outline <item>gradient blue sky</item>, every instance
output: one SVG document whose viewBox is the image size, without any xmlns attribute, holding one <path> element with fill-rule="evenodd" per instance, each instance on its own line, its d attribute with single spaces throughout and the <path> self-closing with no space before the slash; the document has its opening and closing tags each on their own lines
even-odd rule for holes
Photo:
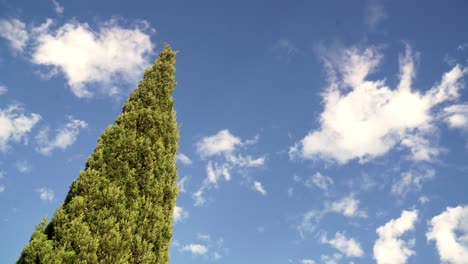
<svg viewBox="0 0 468 264">
<path fill-rule="evenodd" d="M 16 1 L 0 0 L 0 224 L 0 263 L 14 263 L 37 223 L 46 215 L 51 216 L 63 200 L 71 183 L 78 175 L 101 133 L 119 114 L 123 102 L 142 76 L 143 69 L 152 63 L 166 41 L 178 52 L 176 77 L 178 84 L 175 93 L 177 118 L 180 125 L 179 188 L 170 263 L 294 263 L 299 264 L 368 263 L 391 264 L 414 263 L 468 263 L 468 162 L 468 88 L 465 84 L 468 71 L 468 3 L 462 0 L 440 1 L 304 1 L 177 1 Z"/>
</svg>

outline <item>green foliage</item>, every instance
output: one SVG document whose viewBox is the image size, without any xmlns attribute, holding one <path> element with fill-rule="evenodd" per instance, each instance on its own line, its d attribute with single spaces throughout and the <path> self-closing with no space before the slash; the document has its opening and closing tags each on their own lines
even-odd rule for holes
<svg viewBox="0 0 468 264">
<path fill-rule="evenodd" d="M 177 194 L 177 174 L 175 158 L 178 147 L 178 130 L 172 95 L 176 84 L 174 77 L 175 52 L 167 44 L 153 66 L 145 71 L 144 78 L 124 104 L 122 114 L 102 134 L 94 151 L 87 160 L 85 168 L 73 183 L 63 204 L 57 210 L 47 227 L 45 219 L 38 225 L 29 242 L 24 249 L 17 263 L 168 263 L 170 241 L 172 237 L 173 212 Z"/>
</svg>

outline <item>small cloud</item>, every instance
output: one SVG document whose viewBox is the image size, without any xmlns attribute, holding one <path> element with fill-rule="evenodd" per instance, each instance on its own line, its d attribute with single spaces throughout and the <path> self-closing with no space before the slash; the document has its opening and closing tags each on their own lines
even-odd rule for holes
<svg viewBox="0 0 468 264">
<path fill-rule="evenodd" d="M 76 141 L 81 129 L 87 128 L 88 124 L 84 121 L 80 120 L 69 117 L 69 122 L 61 128 L 57 129 L 57 132 L 54 138 L 50 140 L 48 135 L 49 131 L 46 129 L 40 131 L 36 138 L 38 145 L 36 149 L 38 152 L 44 155 L 50 155 L 54 149 L 59 149 L 64 150 L 70 146 Z"/>
<path fill-rule="evenodd" d="M 26 114 L 24 109 L 18 104 L 8 105 L 5 109 L 0 109 L 0 151 L 4 152 L 9 148 L 9 143 L 14 142 L 22 142 L 27 144 L 28 140 L 27 136 L 42 117 L 38 114 L 33 113 L 31 114 Z"/>
<path fill-rule="evenodd" d="M 4 192 L 6 188 L 4 185 L 0 185 L 0 193 Z"/>
<path fill-rule="evenodd" d="M 262 182 L 254 181 L 253 189 L 258 192 L 262 194 L 264 196 L 268 195 L 267 194 L 266 190 L 264 188 L 261 183 Z"/>
<path fill-rule="evenodd" d="M 468 259 L 468 206 L 458 206 L 453 208 L 449 207 L 442 213 L 432 218 L 429 224 L 429 230 L 426 235 L 428 241 L 435 241 L 441 262 L 449 264 L 466 264 Z"/>
<path fill-rule="evenodd" d="M 326 211 L 328 211 L 338 213 L 343 215 L 347 217 L 352 217 L 352 218 L 356 217 L 361 218 L 367 218 L 367 212 L 359 208 L 360 201 L 358 199 L 354 198 L 354 195 L 350 195 L 340 200 L 334 202 L 329 205 L 326 209 Z"/>
<path fill-rule="evenodd" d="M 386 17 L 384 6 L 382 0 L 368 0 L 367 6 L 365 12 L 365 23 L 371 30 L 375 30 L 378 26 Z"/>
<path fill-rule="evenodd" d="M 18 171 L 23 174 L 26 174 L 31 172 L 31 168 L 30 164 L 26 161 L 17 161 L 15 165 Z"/>
<path fill-rule="evenodd" d="M 301 264 L 315 264 L 315 261 L 310 259 L 302 259 L 301 262 Z"/>
<path fill-rule="evenodd" d="M 52 1 L 55 12 L 59 15 L 62 15 L 64 11 L 64 7 L 57 1 L 59 0 L 50 0 Z"/>
<path fill-rule="evenodd" d="M 426 196 L 422 196 L 418 198 L 418 202 L 422 204 L 425 204 L 429 202 L 431 200 Z"/>
<path fill-rule="evenodd" d="M 335 248 L 345 255 L 349 257 L 361 257 L 365 254 L 364 253 L 360 245 L 355 239 L 351 238 L 345 238 L 347 237 L 343 233 L 337 232 L 334 238 L 330 239 L 328 239 L 325 234 L 321 238 L 321 243 L 326 244 L 328 244 Z"/>
<path fill-rule="evenodd" d="M 300 53 L 300 50 L 293 44 L 291 40 L 285 39 L 279 39 L 273 46 L 273 50 L 278 58 L 278 59 L 283 60 L 287 62 L 289 62 L 296 56 Z"/>
<path fill-rule="evenodd" d="M 208 157 L 223 154 L 229 154 L 233 152 L 238 146 L 242 145 L 241 139 L 233 135 L 227 130 L 221 130 L 215 135 L 202 138 L 196 145 L 197 151 L 202 157 Z"/>
<path fill-rule="evenodd" d="M 177 206 L 174 207 L 173 215 L 174 223 L 182 222 L 189 217 L 189 213 L 181 207 Z"/>
<path fill-rule="evenodd" d="M 318 172 L 308 178 L 304 183 L 306 187 L 311 188 L 315 186 L 316 187 L 320 189 L 327 195 L 328 195 L 328 190 L 330 186 L 334 184 L 334 182 L 332 178 L 321 174 L 322 173 Z"/>
<path fill-rule="evenodd" d="M 389 263 L 396 264 L 404 264 L 410 256 L 414 255 L 416 253 L 411 248 L 414 244 L 414 240 L 404 241 L 400 237 L 405 233 L 414 229 L 415 222 L 417 221 L 418 215 L 417 210 L 409 211 L 404 210 L 399 218 L 393 219 L 377 229 L 378 238 L 375 242 L 373 250 L 374 254 L 374 258 L 378 264 L 385 264 Z"/>
<path fill-rule="evenodd" d="M 9 91 L 8 90 L 7 86 L 1 85 L 0 86 L 0 96 L 5 94 Z"/>
<path fill-rule="evenodd" d="M 337 264 L 339 263 L 343 256 L 341 254 L 337 253 L 336 253 L 332 255 L 321 255 L 321 259 L 324 264 Z"/>
<path fill-rule="evenodd" d="M 182 153 L 178 153 L 176 156 L 176 160 L 180 162 L 185 165 L 190 165 L 192 164 L 192 160 L 189 157 Z"/>
<path fill-rule="evenodd" d="M 54 196 L 54 191 L 48 188 L 43 187 L 37 190 L 37 192 L 39 192 L 40 199 L 44 201 L 52 201 L 54 199 L 55 195 Z"/>
<path fill-rule="evenodd" d="M 411 191 L 421 191 L 423 182 L 433 178 L 435 175 L 435 170 L 431 169 L 427 169 L 420 171 L 410 171 L 402 173 L 400 179 L 393 184 L 391 189 L 391 193 L 399 197 L 405 196 Z"/>
<path fill-rule="evenodd" d="M 183 247 L 182 247 L 181 251 L 187 251 L 193 254 L 194 255 L 203 255 L 207 253 L 208 252 L 208 248 L 206 246 L 199 244 L 190 244 Z"/>
<path fill-rule="evenodd" d="M 9 43 L 12 48 L 17 52 L 23 52 L 29 38 L 29 34 L 26 30 L 26 25 L 18 19 L 14 19 L 6 20 L 2 19 L 0 22 L 0 36 L 6 39 Z"/>
<path fill-rule="evenodd" d="M 178 186 L 179 193 L 185 193 L 186 191 L 186 185 L 190 178 L 191 177 L 185 176 L 177 182 L 177 186 Z"/>
</svg>

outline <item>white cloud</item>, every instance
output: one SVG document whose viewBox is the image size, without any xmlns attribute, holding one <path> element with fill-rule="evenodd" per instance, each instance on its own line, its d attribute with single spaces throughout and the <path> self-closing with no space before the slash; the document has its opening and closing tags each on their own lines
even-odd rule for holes
<svg viewBox="0 0 468 264">
<path fill-rule="evenodd" d="M 208 136 L 201 139 L 196 145 L 198 153 L 203 157 L 208 157 L 216 155 L 225 154 L 229 154 L 233 152 L 238 146 L 242 145 L 241 139 L 233 135 L 227 130 L 221 130 L 216 134 L 212 136 Z"/>
<path fill-rule="evenodd" d="M 328 190 L 330 186 L 334 184 L 334 182 L 332 178 L 328 176 L 324 175 L 323 175 L 319 172 L 316 173 L 308 178 L 304 183 L 305 185 L 306 186 L 310 188 L 314 186 L 315 186 L 324 191 L 326 195 L 327 193 L 328 195 Z"/>
<path fill-rule="evenodd" d="M 152 50 L 152 44 L 149 35 L 144 32 L 147 24 L 130 29 L 119 26 L 116 20 L 110 20 L 97 29 L 93 29 L 85 23 L 70 22 L 53 31 L 46 29 L 39 33 L 35 40 L 35 45 L 32 58 L 33 63 L 52 66 L 53 68 L 51 75 L 59 71 L 64 74 L 73 93 L 79 97 L 89 97 L 93 95 L 90 85 L 97 83 L 102 92 L 111 95 L 118 93 L 117 85 L 124 83 L 134 84 L 148 64 L 148 56 Z"/>
<path fill-rule="evenodd" d="M 0 36 L 6 39 L 14 50 L 18 52 L 22 52 L 26 46 L 29 36 L 28 32 L 26 30 L 26 26 L 24 23 L 17 19 L 6 20 L 2 19 L 0 22 Z"/>
<path fill-rule="evenodd" d="M 302 259 L 301 262 L 301 264 L 315 264 L 315 261 L 310 259 Z"/>
<path fill-rule="evenodd" d="M 348 257 L 361 257 L 365 254 L 364 253 L 359 243 L 355 239 L 351 238 L 345 238 L 347 237 L 343 233 L 337 232 L 334 238 L 330 239 L 326 238 L 326 234 L 321 237 L 321 243 L 326 244 L 328 244 L 332 246 Z"/>
<path fill-rule="evenodd" d="M 400 82 L 394 90 L 385 85 L 385 79 L 373 81 L 367 79 L 370 73 L 375 72 L 383 56 L 378 48 L 372 46 L 364 48 L 356 47 L 340 50 L 335 53 L 324 54 L 324 63 L 328 76 L 329 88 L 323 93 L 324 109 L 320 118 L 320 128 L 312 131 L 290 149 L 291 158 L 298 156 L 305 159 L 314 159 L 321 158 L 334 161 L 343 164 L 354 159 L 364 162 L 374 158 L 382 156 L 401 143 L 403 147 L 409 148 L 412 152 L 415 160 L 427 160 L 438 153 L 426 138 L 420 139 L 432 133 L 439 114 L 432 115 L 438 105 L 452 101 L 459 97 L 458 90 L 464 86 L 462 80 L 468 70 L 458 65 L 454 66 L 451 70 L 444 74 L 440 82 L 423 94 L 412 89 L 412 81 L 415 75 L 414 56 L 410 48 L 406 47 L 406 54 L 400 57 Z"/>
<path fill-rule="evenodd" d="M 367 218 L 368 214 L 365 210 L 359 208 L 360 201 L 355 198 L 353 194 L 348 195 L 350 196 L 345 197 L 340 200 L 332 202 L 325 202 L 323 210 L 310 210 L 302 215 L 300 224 L 295 227 L 303 239 L 307 233 L 311 233 L 315 231 L 321 219 L 325 216 L 330 213 L 335 213 L 340 214 L 346 217 L 353 218 Z"/>
<path fill-rule="evenodd" d="M 202 183 L 198 190 L 192 194 L 192 197 L 195 201 L 195 205 L 199 206 L 205 204 L 206 201 L 203 196 L 205 192 L 212 188 L 217 188 L 220 180 L 230 181 L 234 171 L 243 171 L 249 168 L 259 167 L 264 165 L 265 161 L 265 157 L 253 158 L 252 156 L 240 153 L 240 152 L 248 147 L 257 143 L 259 138 L 257 135 L 254 139 L 242 141 L 239 137 L 233 135 L 227 130 L 222 130 L 214 135 L 204 137 L 197 142 L 196 145 L 197 152 L 202 159 L 208 159 L 206 165 L 206 170 L 207 176 Z"/>
<path fill-rule="evenodd" d="M 273 46 L 273 50 L 275 53 L 278 59 L 285 60 L 283 61 L 289 62 L 296 56 L 300 53 L 300 51 L 294 44 L 291 40 L 285 39 L 279 39 Z"/>
<path fill-rule="evenodd" d="M 31 167 L 29 163 L 25 161 L 17 161 L 15 165 L 18 171 L 23 174 L 29 173 L 31 171 Z"/>
<path fill-rule="evenodd" d="M 372 30 L 375 30 L 380 23 L 386 18 L 386 16 L 382 0 L 368 0 L 368 3 L 365 12 L 365 22 L 368 27 Z"/>
<path fill-rule="evenodd" d="M 36 138 L 38 145 L 37 151 L 44 155 L 50 155 L 53 150 L 58 148 L 64 150 L 71 145 L 76 141 L 81 129 L 87 128 L 88 124 L 84 121 L 80 120 L 69 117 L 69 122 L 61 128 L 57 130 L 55 137 L 50 141 L 48 134 L 48 128 L 40 131 Z"/>
<path fill-rule="evenodd" d="M 329 211 L 341 214 L 347 217 L 367 218 L 367 212 L 359 208 L 360 201 L 358 199 L 354 198 L 354 195 L 350 195 L 341 199 L 330 204 L 326 210 L 327 211 Z"/>
<path fill-rule="evenodd" d="M 176 160 L 181 162 L 182 164 L 186 165 L 190 165 L 192 164 L 192 160 L 189 157 L 182 153 L 178 153 L 176 156 Z"/>
<path fill-rule="evenodd" d="M 436 172 L 432 169 L 428 169 L 420 171 L 410 171 L 402 173 L 400 179 L 392 185 L 391 191 L 393 195 L 400 196 L 404 196 L 411 191 L 421 191 L 423 182 L 433 178 Z"/>
<path fill-rule="evenodd" d="M 60 15 L 63 14 L 64 11 L 64 7 L 57 1 L 59 0 L 51 0 L 54 8 L 55 12 Z"/>
<path fill-rule="evenodd" d="M 267 195 L 267 193 L 263 186 L 262 186 L 261 182 L 255 181 L 254 180 L 253 189 L 256 191 L 260 193 L 265 196 Z"/>
<path fill-rule="evenodd" d="M 18 104 L 8 105 L 5 109 L 0 109 L 0 151 L 6 151 L 10 142 L 22 142 L 27 143 L 27 134 L 29 134 L 33 128 L 42 117 L 38 114 L 33 113 L 31 114 L 25 114 L 25 110 Z"/>
<path fill-rule="evenodd" d="M 321 259 L 324 264 L 338 264 L 340 260 L 341 260 L 343 256 L 341 254 L 337 253 L 334 254 L 330 256 L 328 255 L 321 255 Z"/>
<path fill-rule="evenodd" d="M 435 240 L 441 262 L 452 264 L 464 264 L 468 263 L 468 206 L 458 206 L 453 208 L 449 207 L 443 212 L 432 219 L 429 226 L 429 230 L 426 234 L 428 241 Z"/>
<path fill-rule="evenodd" d="M 54 199 L 55 195 L 54 196 L 54 191 L 48 188 L 43 187 L 37 190 L 37 192 L 39 192 L 40 199 L 44 201 L 52 201 Z"/>
<path fill-rule="evenodd" d="M 174 207 L 173 215 L 174 223 L 182 222 L 183 221 L 189 217 L 189 213 L 181 207 L 177 206 Z"/>
<path fill-rule="evenodd" d="M 180 250 L 190 252 L 194 255 L 203 255 L 207 253 L 208 252 L 208 248 L 206 246 L 199 244 L 190 244 L 185 246 Z"/>
<path fill-rule="evenodd" d="M 454 105 L 447 107 L 444 109 L 445 117 L 445 121 L 449 126 L 451 128 L 460 128 L 466 130 L 468 130 L 468 104 L 462 104 L 458 105 Z"/>
<path fill-rule="evenodd" d="M 0 84 L 0 96 L 6 94 L 8 92 L 8 88 L 5 86 Z"/>
<path fill-rule="evenodd" d="M 418 200 L 419 203 L 424 204 L 428 203 L 430 200 L 428 197 L 423 195 L 424 196 L 419 197 Z"/>
<path fill-rule="evenodd" d="M 180 194 L 181 193 L 185 193 L 186 191 L 186 185 L 190 178 L 191 177 L 185 176 L 181 178 L 177 183 L 178 189 Z"/>
<path fill-rule="evenodd" d="M 6 188 L 5 187 L 4 185 L 0 185 L 0 193 L 4 192 Z"/>
<path fill-rule="evenodd" d="M 409 257 L 416 253 L 410 249 L 414 244 L 414 240 L 405 241 L 400 238 L 403 234 L 414 229 L 415 222 L 417 221 L 418 215 L 417 210 L 409 211 L 404 210 L 399 218 L 393 219 L 377 229 L 378 238 L 375 243 L 373 249 L 375 258 L 378 264 L 402 264 L 406 263 Z"/>
</svg>

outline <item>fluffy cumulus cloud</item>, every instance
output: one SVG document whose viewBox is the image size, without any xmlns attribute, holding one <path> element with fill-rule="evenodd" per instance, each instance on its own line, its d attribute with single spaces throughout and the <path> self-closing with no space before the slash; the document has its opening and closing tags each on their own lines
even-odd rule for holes
<svg viewBox="0 0 468 264">
<path fill-rule="evenodd" d="M 88 124 L 84 121 L 76 119 L 69 117 L 69 122 L 61 128 L 57 129 L 55 137 L 53 139 L 49 139 L 49 133 L 48 128 L 40 131 L 36 138 L 38 146 L 37 151 L 44 155 L 50 155 L 54 149 L 59 149 L 64 150 L 70 146 L 76 141 L 81 129 L 86 128 Z"/>
<path fill-rule="evenodd" d="M 321 242 L 325 244 L 328 244 L 340 251 L 343 254 L 349 257 L 361 257 L 365 254 L 364 253 L 359 243 L 355 239 L 351 238 L 347 238 L 344 234 L 344 233 L 337 232 L 334 238 L 328 239 L 325 234 L 321 238 Z"/>
<path fill-rule="evenodd" d="M 177 206 L 175 206 L 173 213 L 174 224 L 175 223 L 181 222 L 188 218 L 189 214 L 184 208 Z"/>
<path fill-rule="evenodd" d="M 190 244 L 185 246 L 180 250 L 185 251 L 192 253 L 194 255 L 203 255 L 207 253 L 208 252 L 208 248 L 206 246 L 199 244 Z"/>
<path fill-rule="evenodd" d="M 268 195 L 267 194 L 267 192 L 264 188 L 261 182 L 257 181 L 254 181 L 253 188 L 254 190 L 258 192 L 264 196 Z"/>
<path fill-rule="evenodd" d="M 96 28 L 92 28 L 87 23 L 69 22 L 54 30 L 50 28 L 50 22 L 36 31 L 32 56 L 32 62 L 41 65 L 52 66 L 50 74 L 63 73 L 73 93 L 79 97 L 89 97 L 93 95 L 92 89 L 99 87 L 101 92 L 110 95 L 118 94 L 120 87 L 116 87 L 123 82 L 134 85 L 145 67 L 149 65 L 148 55 L 152 52 L 153 47 L 149 36 L 146 32 L 148 27 L 147 23 L 143 23 L 132 28 L 124 28 L 115 20 L 110 20 Z"/>
<path fill-rule="evenodd" d="M 418 217 L 418 213 L 416 210 L 410 211 L 404 210 L 399 218 L 393 219 L 384 225 L 379 227 L 377 230 L 378 238 L 373 247 L 374 257 L 378 264 L 406 264 L 409 257 L 416 253 L 410 248 L 414 245 L 414 240 L 410 240 L 406 241 L 400 238 L 407 232 L 413 230 Z"/>
<path fill-rule="evenodd" d="M 234 172 L 251 168 L 260 167 L 264 165 L 265 161 L 264 157 L 255 158 L 250 155 L 244 153 L 247 149 L 258 141 L 258 136 L 253 139 L 248 140 L 244 140 L 234 135 L 228 130 L 221 130 L 213 135 L 201 138 L 196 144 L 196 150 L 199 155 L 206 163 L 206 177 L 197 191 L 193 193 L 192 197 L 195 201 L 195 205 L 202 205 L 206 202 L 204 195 L 209 189 L 218 187 L 221 180 L 230 181 Z M 258 181 L 257 185 L 254 181 L 252 189 L 266 195 L 266 192 Z M 253 182 L 249 178 L 248 182 Z"/>
<path fill-rule="evenodd" d="M 7 20 L 2 19 L 0 22 L 0 36 L 8 41 L 10 45 L 14 50 L 18 52 L 22 52 L 26 46 L 27 42 L 29 38 L 29 34 L 26 28 L 26 24 L 17 19 L 13 19 Z"/>
<path fill-rule="evenodd" d="M 44 187 L 41 188 L 36 191 L 40 194 L 39 195 L 40 199 L 44 201 L 51 201 L 53 200 L 55 196 L 54 191 L 48 188 Z"/>
<path fill-rule="evenodd" d="M 28 115 L 25 111 L 21 106 L 17 104 L 12 104 L 3 109 L 0 108 L 0 151 L 6 151 L 8 147 L 11 142 L 19 142 L 28 143 L 27 136 L 32 130 L 34 126 L 38 123 L 41 118 L 39 114 L 32 113 Z"/>
<path fill-rule="evenodd" d="M 417 171 L 413 170 L 411 171 L 403 172 L 400 177 L 397 181 L 393 183 L 391 190 L 392 194 L 400 197 L 405 195 L 411 191 L 421 191 L 423 182 L 432 179 L 436 172 L 432 169 L 423 169 L 425 170 Z"/>
<path fill-rule="evenodd" d="M 290 149 L 290 157 L 300 157 L 306 159 L 315 159 L 319 158 L 335 161 L 342 164 L 354 159 L 358 159 L 362 162 L 384 155 L 397 145 L 409 150 L 414 160 L 423 161 L 428 161 L 434 158 L 439 152 L 428 138 L 432 136 L 439 120 L 440 105 L 446 105 L 459 97 L 459 91 L 463 86 L 463 78 L 468 71 L 464 66 L 456 65 L 443 75 L 440 81 L 424 93 L 416 90 L 412 87 L 412 82 L 415 76 L 415 56 L 410 47 L 406 47 L 406 53 L 400 57 L 400 73 L 398 86 L 392 89 L 382 80 L 369 80 L 368 75 L 376 71 L 383 57 L 380 49 L 376 47 L 353 47 L 333 52 L 325 52 L 324 63 L 328 78 L 329 86 L 323 94 L 324 109 L 320 117 L 320 127 L 312 131 Z"/>
<path fill-rule="evenodd" d="M 429 226 L 429 230 L 426 234 L 428 241 L 435 241 L 441 262 L 453 264 L 464 264 L 468 263 L 468 206 L 464 206 L 458 206 L 454 208 L 448 208 L 443 212 L 431 219 Z"/>
</svg>

